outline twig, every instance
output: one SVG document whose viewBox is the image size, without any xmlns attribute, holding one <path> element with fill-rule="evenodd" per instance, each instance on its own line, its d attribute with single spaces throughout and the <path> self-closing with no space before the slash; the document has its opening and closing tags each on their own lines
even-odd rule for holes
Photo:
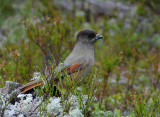
<svg viewBox="0 0 160 117">
<path fill-rule="evenodd" d="M 31 116 L 34 112 L 39 106 L 41 104 L 38 104 L 35 108 L 30 114 L 29 116 Z M 44 99 L 44 97 L 42 101 L 43 103 Z"/>
<path fill-rule="evenodd" d="M 31 116 L 34 112 L 39 106 L 39 103 L 38 106 L 31 112 L 29 116 Z"/>
</svg>

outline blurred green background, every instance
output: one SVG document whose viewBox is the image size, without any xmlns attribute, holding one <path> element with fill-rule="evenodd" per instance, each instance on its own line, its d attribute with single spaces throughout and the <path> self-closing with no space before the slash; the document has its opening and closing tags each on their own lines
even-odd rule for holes
<svg viewBox="0 0 160 117">
<path fill-rule="evenodd" d="M 138 117 L 147 116 L 160 116 L 160 95 L 159 91 L 160 85 L 160 25 L 160 0 L 127 0 L 129 1 L 121 0 L 33 0 L 0 0 L 0 87 L 5 86 L 5 81 L 9 80 L 19 82 L 23 84 L 27 82 L 32 78 L 32 74 L 36 71 L 45 72 L 45 67 L 50 64 L 48 60 L 52 62 L 55 60 L 56 64 L 63 61 L 69 54 L 73 48 L 77 33 L 82 29 L 89 28 L 96 30 L 100 34 L 104 36 L 104 39 L 96 43 L 95 51 L 95 68 L 97 77 L 97 81 L 101 84 L 96 90 L 97 91 L 96 95 L 98 102 L 95 108 L 100 113 L 105 116 L 105 111 L 110 111 L 117 114 L 117 116 L 126 115 Z"/>
</svg>

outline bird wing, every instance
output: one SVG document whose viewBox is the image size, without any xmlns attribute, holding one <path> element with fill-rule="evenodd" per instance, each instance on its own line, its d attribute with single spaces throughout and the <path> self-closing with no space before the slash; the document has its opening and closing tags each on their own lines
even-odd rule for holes
<svg viewBox="0 0 160 117">
<path fill-rule="evenodd" d="M 83 62 L 78 62 L 71 65 L 69 65 L 62 67 L 58 68 L 59 72 L 60 70 L 61 75 L 63 75 L 64 77 L 66 71 L 68 75 L 72 75 L 70 74 L 77 72 L 81 70 L 87 66 L 88 61 L 85 62 L 81 63 Z M 41 80 L 35 80 L 33 81 L 28 83 L 18 88 L 19 91 L 20 89 L 21 94 L 25 93 L 25 92 L 29 91 L 29 90 L 41 85 L 42 83 L 43 85 L 43 81 Z M 60 79 L 56 78 L 53 80 L 57 81 Z"/>
</svg>

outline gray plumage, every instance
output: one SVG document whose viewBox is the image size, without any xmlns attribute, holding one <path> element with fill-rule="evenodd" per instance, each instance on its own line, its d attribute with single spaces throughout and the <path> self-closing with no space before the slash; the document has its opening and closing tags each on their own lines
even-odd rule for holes
<svg viewBox="0 0 160 117">
<path fill-rule="evenodd" d="M 93 64 L 94 64 L 94 43 L 99 39 L 103 38 L 104 37 L 100 35 L 95 31 L 90 29 L 87 29 L 83 30 L 78 33 L 75 45 L 70 55 L 66 58 L 64 62 L 60 64 L 59 65 L 54 71 L 55 72 L 61 72 L 61 75 L 63 75 L 65 70 L 66 72 L 67 70 L 68 75 L 70 75 L 71 80 L 74 79 L 76 83 L 77 81 L 80 82 L 82 82 L 81 81 L 84 76 L 84 75 L 88 75 L 91 72 Z M 18 88 L 21 92 L 22 93 L 24 93 L 29 90 L 33 88 L 38 86 L 43 83 L 43 82 L 39 80 L 36 80 L 29 83 Z M 56 83 L 58 83 L 58 78 L 55 78 Z M 76 78 L 75 78 L 74 74 L 77 73 Z M 52 73 L 49 75 L 53 75 Z"/>
</svg>

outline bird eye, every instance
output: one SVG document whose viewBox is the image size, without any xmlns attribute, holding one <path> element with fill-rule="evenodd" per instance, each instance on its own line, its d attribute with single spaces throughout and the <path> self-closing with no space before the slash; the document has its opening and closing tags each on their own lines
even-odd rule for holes
<svg viewBox="0 0 160 117">
<path fill-rule="evenodd" d="M 95 34 L 89 34 L 88 37 L 90 38 L 94 38 L 95 36 Z"/>
</svg>

